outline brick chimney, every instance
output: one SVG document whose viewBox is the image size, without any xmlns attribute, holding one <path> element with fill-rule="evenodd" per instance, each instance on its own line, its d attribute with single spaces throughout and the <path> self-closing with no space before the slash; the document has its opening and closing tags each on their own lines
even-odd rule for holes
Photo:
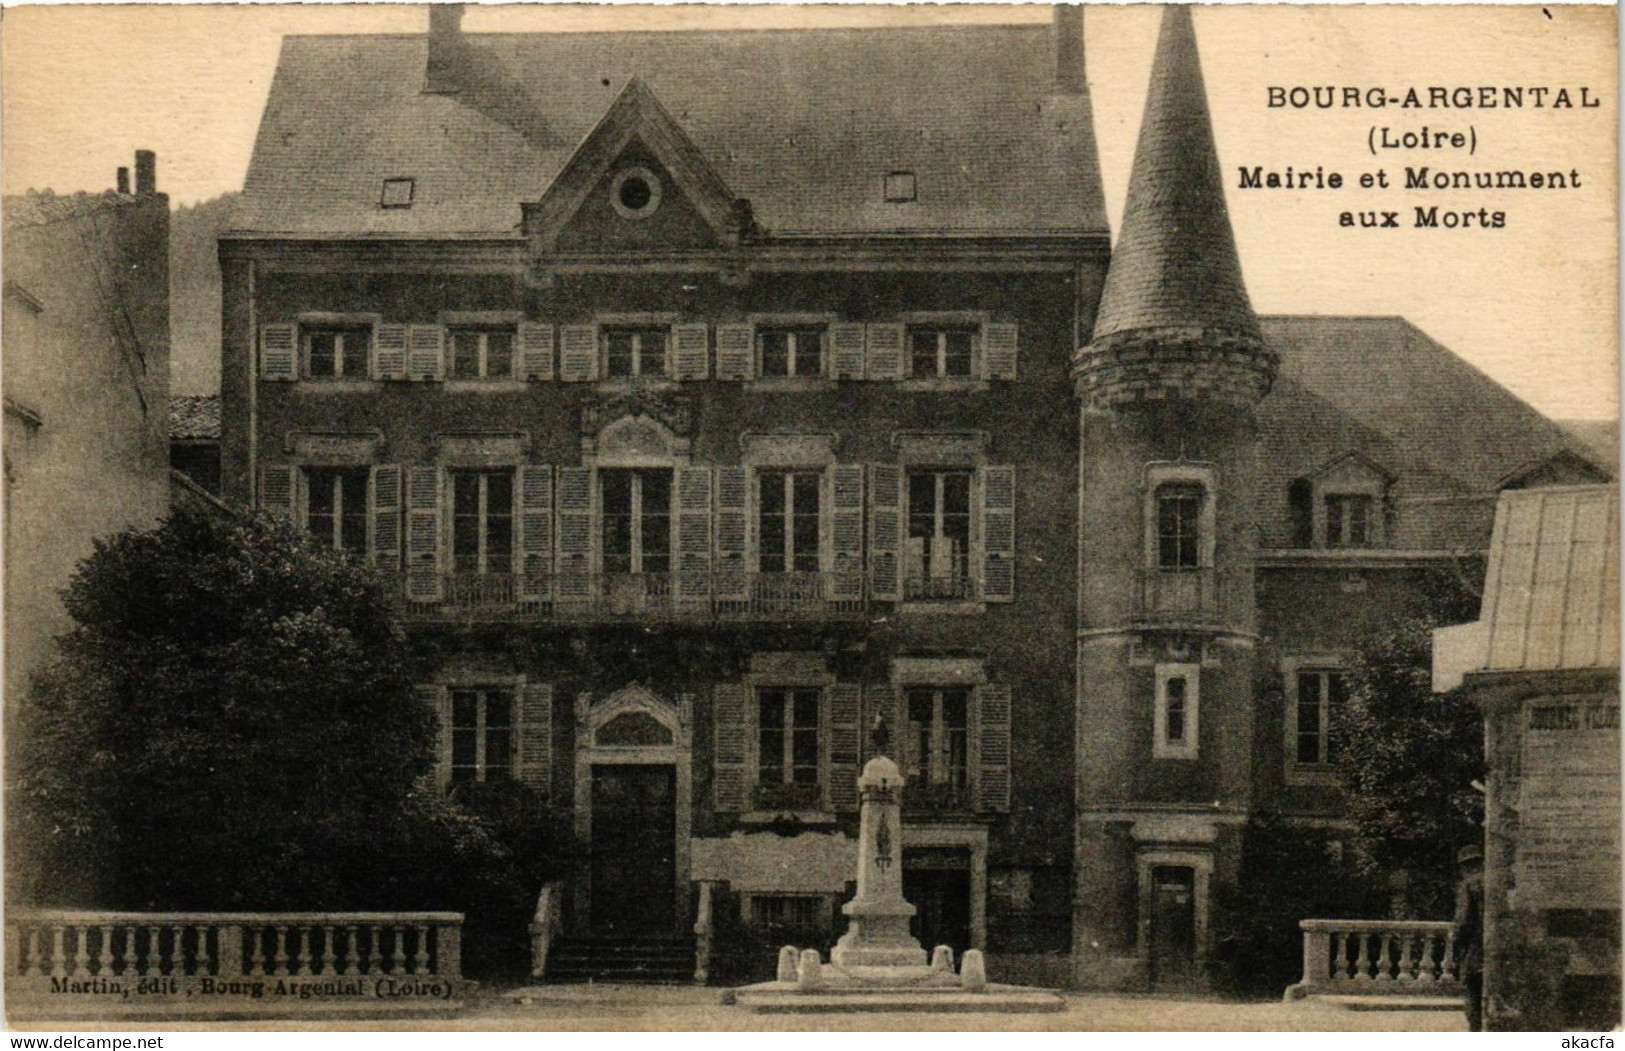
<svg viewBox="0 0 1625 1051">
<path fill-rule="evenodd" d="M 1077 4 L 1055 4 L 1053 8 L 1053 25 L 1055 37 L 1055 93 L 1059 95 L 1081 95 L 1087 92 L 1085 70 L 1083 8 Z"/>
<path fill-rule="evenodd" d="M 435 3 L 430 5 L 429 16 L 428 51 L 424 92 L 442 94 L 456 93 L 460 90 L 467 45 L 460 28 L 465 6 L 459 3 Z"/>
<path fill-rule="evenodd" d="M 121 166 L 116 169 L 116 190 L 119 195 L 128 195 L 130 192 L 130 171 L 128 167 Z"/>
<path fill-rule="evenodd" d="M 157 193 L 156 180 L 156 157 L 154 152 L 150 150 L 137 150 L 135 156 L 135 194 L 139 196 L 151 195 Z"/>
</svg>

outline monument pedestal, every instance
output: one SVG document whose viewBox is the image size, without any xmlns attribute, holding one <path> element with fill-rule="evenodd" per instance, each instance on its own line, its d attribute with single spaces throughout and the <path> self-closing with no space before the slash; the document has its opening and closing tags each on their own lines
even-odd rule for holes
<svg viewBox="0 0 1625 1051">
<path fill-rule="evenodd" d="M 904 779 L 896 764 L 884 756 L 870 760 L 858 781 L 861 800 L 856 896 L 842 908 L 849 926 L 832 951 L 830 964 L 822 964 L 811 949 L 797 957 L 792 946 L 780 951 L 780 980 L 735 990 L 733 1003 L 759 1013 L 804 1013 L 874 1011 L 1034 1012 L 1063 1010 L 1065 1000 L 1050 990 L 988 984 L 980 951 L 967 951 L 960 974 L 953 971 L 950 950 L 939 946 L 937 966 L 930 966 L 926 951 L 908 929 L 916 910 L 902 894 L 901 849 L 902 833 L 900 800 Z M 797 960 L 794 981 L 788 975 L 788 964 Z"/>
</svg>

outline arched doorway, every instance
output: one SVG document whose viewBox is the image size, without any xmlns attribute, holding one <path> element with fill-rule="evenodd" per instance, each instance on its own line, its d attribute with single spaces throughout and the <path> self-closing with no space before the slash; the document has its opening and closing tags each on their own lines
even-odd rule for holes
<svg viewBox="0 0 1625 1051">
<path fill-rule="evenodd" d="M 586 694 L 577 699 L 575 818 L 577 835 L 588 848 L 588 856 L 577 876 L 577 920 L 593 935 L 611 937 L 665 936 L 681 932 L 687 926 L 687 884 L 691 807 L 691 704 L 685 696 L 675 706 L 635 682 L 594 704 Z"/>
</svg>

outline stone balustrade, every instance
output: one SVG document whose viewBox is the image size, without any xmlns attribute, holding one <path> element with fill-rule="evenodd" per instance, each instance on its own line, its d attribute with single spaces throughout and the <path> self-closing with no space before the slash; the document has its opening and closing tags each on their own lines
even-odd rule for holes
<svg viewBox="0 0 1625 1051">
<path fill-rule="evenodd" d="M 1308 919 L 1299 923 L 1303 936 L 1303 972 L 1300 981 L 1286 990 L 1287 1000 L 1314 995 L 1408 995 L 1457 996 L 1461 994 L 1454 924 L 1442 921 Z"/>
<path fill-rule="evenodd" d="M 104 1014 L 250 1012 L 270 1014 L 292 1009 L 443 1010 L 459 1006 L 466 986 L 461 974 L 461 914 L 445 912 L 377 913 L 163 913 L 26 909 L 9 911 L 6 920 L 6 980 L 8 1010 L 38 1017 L 69 1018 Z"/>
</svg>

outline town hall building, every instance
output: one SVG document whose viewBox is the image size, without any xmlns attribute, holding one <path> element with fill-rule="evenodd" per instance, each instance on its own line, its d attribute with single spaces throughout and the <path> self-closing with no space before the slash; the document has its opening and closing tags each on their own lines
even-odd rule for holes
<svg viewBox="0 0 1625 1051">
<path fill-rule="evenodd" d="M 1189 8 L 1166 13 L 1122 226 L 1114 249 L 1104 209 L 1078 7 L 1060 6 L 1048 25 L 730 32 L 463 34 L 456 5 L 435 5 L 427 36 L 292 36 L 285 41 L 236 218 L 219 243 L 224 288 L 220 470 L 226 499 L 282 515 L 390 576 L 406 630 L 439 658 L 419 693 L 441 713 L 441 782 L 520 781 L 540 791 L 589 849 L 566 887 L 565 934 L 574 941 L 691 943 L 697 917 L 727 911 L 775 944 L 829 945 L 853 879 L 858 769 L 882 747 L 907 775 L 901 865 L 922 942 L 985 950 L 995 977 L 1125 988 L 1200 983 L 1212 953 L 1210 902 L 1239 873 L 1245 820 L 1261 810 L 1320 825 L 1340 817 L 1327 727 L 1350 648 L 1405 607 L 1423 577 L 1483 551 L 1500 489 L 1607 477 L 1568 435 L 1400 318 L 1255 316 L 1226 212 Z"/>
</svg>

